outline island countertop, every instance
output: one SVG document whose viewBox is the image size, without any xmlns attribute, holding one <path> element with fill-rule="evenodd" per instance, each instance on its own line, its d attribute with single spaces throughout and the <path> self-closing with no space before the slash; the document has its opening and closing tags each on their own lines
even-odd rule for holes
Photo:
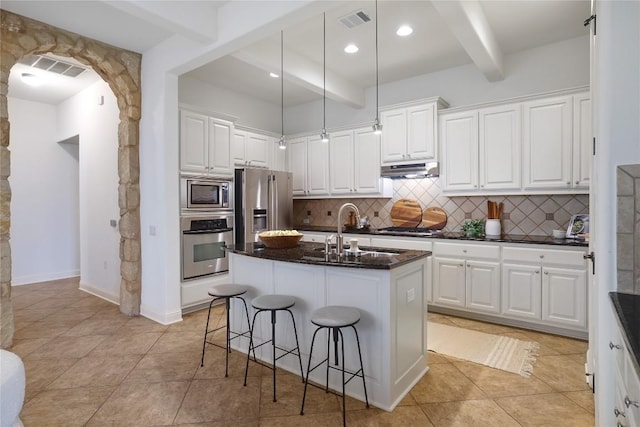
<svg viewBox="0 0 640 427">
<path fill-rule="evenodd" d="M 348 256 L 338 257 L 334 254 L 325 256 L 323 244 L 308 242 L 300 242 L 296 247 L 288 249 L 281 249 L 267 248 L 258 243 L 248 243 L 241 245 L 233 245 L 226 248 L 230 252 L 265 259 L 277 261 L 327 266 L 368 269 L 389 270 L 431 255 L 431 251 L 406 250 L 362 247 L 364 254 L 360 256 Z M 365 254 L 369 251 L 377 251 L 389 255 L 373 254 Z"/>
</svg>

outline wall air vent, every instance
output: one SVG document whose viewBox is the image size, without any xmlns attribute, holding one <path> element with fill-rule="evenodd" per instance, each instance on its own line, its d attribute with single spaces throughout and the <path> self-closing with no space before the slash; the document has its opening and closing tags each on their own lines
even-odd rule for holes
<svg viewBox="0 0 640 427">
<path fill-rule="evenodd" d="M 358 11 L 354 12 L 339 18 L 338 21 L 350 29 L 365 23 L 371 21 L 370 17 L 363 9 Z"/>
<path fill-rule="evenodd" d="M 25 65 L 62 75 L 70 77 L 76 77 L 83 73 L 88 68 L 53 58 L 41 55 L 31 55 L 33 56 L 28 56 L 20 60 L 19 63 Z"/>
</svg>

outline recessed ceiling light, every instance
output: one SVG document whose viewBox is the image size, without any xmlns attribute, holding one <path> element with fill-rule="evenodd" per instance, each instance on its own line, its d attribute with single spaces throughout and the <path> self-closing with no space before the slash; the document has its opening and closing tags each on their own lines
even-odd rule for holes
<svg viewBox="0 0 640 427">
<path fill-rule="evenodd" d="M 21 75 L 21 79 L 24 83 L 34 87 L 36 86 L 40 86 L 41 82 L 40 78 L 35 75 L 28 73 L 22 73 Z"/>
<path fill-rule="evenodd" d="M 407 25 L 403 25 L 399 27 L 396 33 L 399 36 L 407 36 L 413 33 L 413 28 Z"/>
<path fill-rule="evenodd" d="M 344 49 L 345 52 L 348 53 L 354 53 L 358 52 L 359 48 L 354 44 L 348 44 Z"/>
<path fill-rule="evenodd" d="M 270 77 L 275 78 L 279 78 L 279 75 L 273 72 L 270 72 L 269 75 Z"/>
</svg>

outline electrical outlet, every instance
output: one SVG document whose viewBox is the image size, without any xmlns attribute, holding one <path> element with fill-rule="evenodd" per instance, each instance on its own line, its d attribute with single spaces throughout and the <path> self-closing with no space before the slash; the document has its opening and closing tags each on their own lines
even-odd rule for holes
<svg viewBox="0 0 640 427">
<path fill-rule="evenodd" d="M 103 267 L 106 271 L 107 268 L 107 264 L 108 266 L 107 261 L 104 261 L 103 263 Z"/>
<path fill-rule="evenodd" d="M 110 222 L 110 226 L 115 228 L 117 225 L 117 220 L 113 219 L 111 219 Z"/>
<path fill-rule="evenodd" d="M 156 227 L 152 225 L 150 226 L 149 227 L 149 233 L 151 236 L 155 236 L 156 234 Z"/>
<path fill-rule="evenodd" d="M 303 220 L 303 224 L 307 225 L 310 224 L 310 219 L 308 218 L 304 218 Z"/>
<path fill-rule="evenodd" d="M 407 291 L 406 296 L 407 294 L 407 303 L 409 303 L 415 300 L 415 288 L 411 288 L 411 289 Z"/>
</svg>

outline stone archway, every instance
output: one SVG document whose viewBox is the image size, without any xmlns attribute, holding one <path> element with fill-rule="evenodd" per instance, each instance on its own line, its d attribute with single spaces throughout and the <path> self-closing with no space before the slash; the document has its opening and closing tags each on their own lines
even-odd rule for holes
<svg viewBox="0 0 640 427">
<path fill-rule="evenodd" d="M 11 191 L 8 179 L 10 175 L 9 124 L 7 99 L 9 73 L 14 64 L 25 56 L 50 52 L 57 55 L 71 57 L 93 68 L 110 87 L 116 97 L 120 113 L 120 121 L 118 129 L 118 158 L 120 225 L 120 260 L 121 264 L 120 311 L 127 315 L 138 315 L 140 311 L 141 295 L 141 255 L 139 202 L 140 198 L 139 181 L 139 128 L 141 97 L 140 78 L 141 54 L 117 48 L 4 10 L 0 10 L 0 314 L 0 348 L 9 347 L 12 343 L 14 329 L 11 296 L 10 200 Z"/>
</svg>

